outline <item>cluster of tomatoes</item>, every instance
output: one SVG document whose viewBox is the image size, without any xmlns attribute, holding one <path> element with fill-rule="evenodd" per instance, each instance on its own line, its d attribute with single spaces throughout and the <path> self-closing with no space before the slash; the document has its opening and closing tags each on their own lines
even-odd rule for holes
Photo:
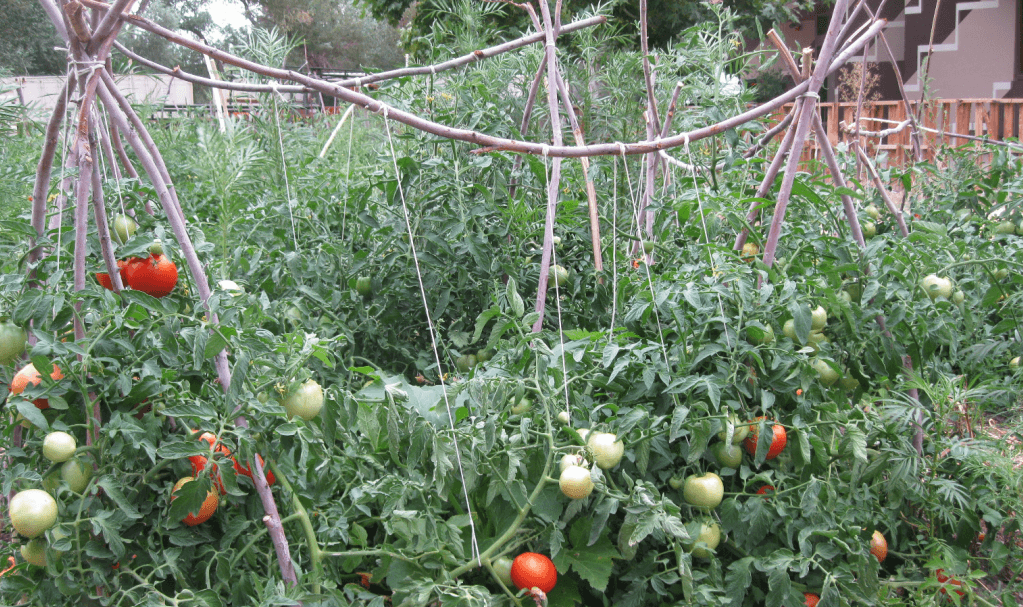
<svg viewBox="0 0 1023 607">
<path fill-rule="evenodd" d="M 123 284 L 129 288 L 143 292 L 158 298 L 162 298 L 172 292 L 178 282 L 178 270 L 176 265 L 164 255 L 162 243 L 156 240 L 150 248 L 150 256 L 146 258 L 133 257 L 127 260 L 118 260 L 117 264 Z M 125 215 L 117 215 L 110 232 L 111 239 L 122 245 L 135 234 L 138 226 L 132 218 Z M 97 273 L 96 278 L 100 285 L 109 290 L 113 290 L 112 279 L 108 273 Z"/>
</svg>

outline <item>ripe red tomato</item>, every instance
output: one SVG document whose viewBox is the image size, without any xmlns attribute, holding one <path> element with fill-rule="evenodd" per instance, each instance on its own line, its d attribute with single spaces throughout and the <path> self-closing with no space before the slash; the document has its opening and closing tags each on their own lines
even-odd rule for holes
<svg viewBox="0 0 1023 607">
<path fill-rule="evenodd" d="M 935 576 L 939 583 L 949 586 L 953 586 L 958 587 L 954 590 L 960 597 L 965 595 L 965 591 L 958 589 L 962 584 L 962 582 L 945 574 L 943 569 L 939 569 L 935 571 Z M 947 588 L 942 587 L 939 592 L 944 595 L 948 594 Z"/>
<path fill-rule="evenodd" d="M 12 395 L 21 394 L 29 384 L 37 386 L 42 382 L 41 375 L 31 362 L 16 373 L 10 384 L 10 392 Z M 37 408 L 44 410 L 50 408 L 47 398 L 38 398 L 33 401 Z M 53 370 L 50 376 L 55 381 L 60 380 L 64 377 L 60 368 L 55 364 Z"/>
<path fill-rule="evenodd" d="M 880 531 L 874 530 L 870 543 L 870 551 L 877 559 L 879 563 L 884 561 L 888 552 L 888 545 L 885 537 Z"/>
<path fill-rule="evenodd" d="M 231 459 L 236 475 L 241 475 L 252 479 L 252 473 L 249 466 L 242 466 L 223 443 L 218 441 L 217 437 L 208 431 L 200 435 L 199 439 L 212 447 L 216 443 L 215 451 L 222 454 L 227 458 Z M 189 458 L 193 471 L 196 476 L 205 468 L 208 460 L 207 456 L 201 455 L 189 456 Z M 264 460 L 257 454 L 260 465 L 264 467 L 265 477 L 268 485 L 273 485 L 276 479 L 273 473 L 265 467 Z M 212 472 L 217 488 L 222 495 L 226 493 L 223 483 L 215 464 Z"/>
<path fill-rule="evenodd" d="M 756 491 L 757 495 L 766 495 L 770 492 L 774 492 L 776 490 L 774 486 L 770 485 L 764 485 Z"/>
<path fill-rule="evenodd" d="M 149 258 L 131 258 L 121 270 L 122 277 L 127 286 L 159 298 L 165 296 L 171 292 L 177 284 L 178 276 L 178 270 L 175 264 L 162 254 L 151 254 Z"/>
<path fill-rule="evenodd" d="M 104 272 L 105 273 L 96 273 L 96 278 L 100 285 L 106 289 L 113 290 L 112 280 L 109 274 Z M 124 284 L 124 269 L 126 265 L 126 262 L 122 260 L 117 260 L 117 265 L 122 278 L 122 284 Z"/>
<path fill-rule="evenodd" d="M 518 555 L 513 562 L 511 572 L 512 580 L 519 589 L 527 589 L 536 587 L 548 594 L 556 585 L 557 577 L 557 571 L 553 563 L 547 556 L 535 553 L 528 552 Z"/>
<path fill-rule="evenodd" d="M 206 496 L 202 504 L 198 513 L 194 514 L 189 513 L 183 521 L 186 525 L 193 526 L 200 524 L 208 520 L 216 510 L 219 504 L 219 495 L 215 487 L 211 487 Z M 193 477 L 183 477 L 177 481 L 172 490 L 171 502 L 177 498 L 176 492 L 185 484 L 193 480 Z"/>
<path fill-rule="evenodd" d="M 772 428 L 773 432 L 773 437 L 772 442 L 765 459 L 773 459 L 779 455 L 784 449 L 787 443 L 787 433 L 784 427 L 778 424 L 774 424 Z M 756 418 L 750 426 L 750 433 L 743 443 L 747 451 L 751 456 L 755 456 L 757 449 L 757 444 L 759 433 L 759 421 L 767 419 L 763 416 Z"/>
<path fill-rule="evenodd" d="M 805 604 L 808 607 L 816 607 L 820 599 L 819 595 L 812 593 L 808 592 L 804 592 Z"/>
</svg>

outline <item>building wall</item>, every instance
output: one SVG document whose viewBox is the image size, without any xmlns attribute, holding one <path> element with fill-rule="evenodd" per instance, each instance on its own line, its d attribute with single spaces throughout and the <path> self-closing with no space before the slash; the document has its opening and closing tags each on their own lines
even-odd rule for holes
<svg viewBox="0 0 1023 607">
<path fill-rule="evenodd" d="M 970 11 L 958 25 L 956 31 L 941 44 L 936 43 L 927 74 L 931 80 L 930 95 L 936 98 L 999 98 L 1005 95 L 1014 76 L 1015 64 L 1016 6 L 1014 0 L 988 0 L 976 2 L 958 2 L 958 9 Z M 919 72 L 907 80 L 907 91 L 920 92 Z M 926 54 L 926 47 L 917 50 L 922 59 Z"/>
<path fill-rule="evenodd" d="M 192 84 L 167 75 L 136 75 L 114 76 L 119 88 L 133 103 L 186 105 L 194 103 Z M 12 86 L 21 88 L 21 96 L 25 103 L 38 113 L 49 113 L 55 106 L 57 96 L 60 92 L 64 82 L 64 76 L 20 76 L 0 80 L 4 86 Z M 17 90 L 12 90 L 2 96 L 18 98 Z"/>
</svg>

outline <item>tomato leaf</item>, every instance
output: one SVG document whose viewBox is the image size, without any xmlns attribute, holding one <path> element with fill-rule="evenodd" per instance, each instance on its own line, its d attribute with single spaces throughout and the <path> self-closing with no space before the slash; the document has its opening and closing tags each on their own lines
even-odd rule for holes
<svg viewBox="0 0 1023 607">
<path fill-rule="evenodd" d="M 730 600 L 729 604 L 737 607 L 742 605 L 747 592 L 750 587 L 752 580 L 751 565 L 754 561 L 754 557 L 745 557 L 731 563 L 725 576 L 726 589 L 725 594 Z"/>
<path fill-rule="evenodd" d="M 604 592 L 607 588 L 613 565 L 613 559 L 621 558 L 620 554 L 606 535 L 602 535 L 599 540 L 587 546 L 592 521 L 586 518 L 579 518 L 573 523 L 569 535 L 571 547 L 561 551 L 555 563 L 562 570 L 572 569 L 599 592 Z"/>
<path fill-rule="evenodd" d="M 133 520 L 143 518 L 139 512 L 127 499 L 121 490 L 120 483 L 108 475 L 104 475 L 95 481 L 104 491 L 107 497 L 113 501 L 124 515 Z"/>
</svg>

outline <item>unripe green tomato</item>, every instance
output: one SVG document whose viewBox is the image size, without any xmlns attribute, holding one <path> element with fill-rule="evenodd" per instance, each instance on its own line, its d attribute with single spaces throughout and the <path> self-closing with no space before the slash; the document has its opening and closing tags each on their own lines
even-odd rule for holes
<svg viewBox="0 0 1023 607">
<path fill-rule="evenodd" d="M 644 253 L 650 255 L 654 250 L 656 245 L 654 241 L 644 240 L 642 246 Z"/>
<path fill-rule="evenodd" d="M 63 463 L 73 456 L 77 448 L 77 444 L 74 437 L 64 432 L 50 432 L 44 439 L 42 447 L 43 455 L 52 462 L 57 463 Z"/>
<path fill-rule="evenodd" d="M 13 363 L 26 349 L 27 338 L 24 329 L 16 325 L 9 321 L 5 321 L 0 324 L 0 365 L 7 365 Z"/>
<path fill-rule="evenodd" d="M 730 422 L 732 423 L 733 429 L 732 444 L 737 445 L 743 442 L 749 434 L 749 424 L 741 423 L 739 419 L 734 415 L 730 415 Z M 718 438 L 722 441 L 727 441 L 727 427 L 718 433 Z"/>
<path fill-rule="evenodd" d="M 812 311 L 811 320 L 811 332 L 819 332 L 823 330 L 827 322 L 827 311 L 822 306 L 818 306 Z"/>
<path fill-rule="evenodd" d="M 531 410 L 531 402 L 528 398 L 524 397 L 511 407 L 511 413 L 515 415 L 522 415 L 526 413 Z"/>
<path fill-rule="evenodd" d="M 356 285 L 356 290 L 358 294 L 364 297 L 370 296 L 373 292 L 372 279 L 368 276 L 361 276 L 357 278 Z"/>
<path fill-rule="evenodd" d="M 1017 369 L 1020 368 L 1021 364 L 1021 358 L 1022 357 L 1018 356 L 1010 360 L 1009 366 L 1013 369 Z"/>
<path fill-rule="evenodd" d="M 124 244 L 137 232 L 138 225 L 132 217 L 122 214 L 118 214 L 113 221 L 110 232 L 110 238 L 119 244 Z"/>
<path fill-rule="evenodd" d="M 877 206 L 873 204 L 871 204 L 864 208 L 864 212 L 874 220 L 878 220 L 880 216 L 880 212 Z"/>
<path fill-rule="evenodd" d="M 70 489 L 75 493 L 82 493 L 88 485 L 92 475 L 92 467 L 78 459 L 69 459 L 61 466 L 61 477 L 63 481 L 67 483 Z"/>
<path fill-rule="evenodd" d="M 794 325 L 794 319 L 789 319 L 784 322 L 783 328 L 783 334 L 790 339 L 797 342 L 797 336 Z"/>
<path fill-rule="evenodd" d="M 33 565 L 41 567 L 45 567 L 47 563 L 45 551 L 46 549 L 46 543 L 43 538 L 37 537 L 22 545 L 21 550 L 21 554 L 25 561 Z"/>
<path fill-rule="evenodd" d="M 494 560 L 492 564 L 492 567 L 497 576 L 506 587 L 511 588 L 515 588 L 514 584 L 511 577 L 511 569 L 514 561 L 509 557 L 505 556 Z"/>
<path fill-rule="evenodd" d="M 1016 230 L 1016 225 L 1012 222 L 1007 220 L 999 223 L 994 227 L 993 232 L 996 234 L 1001 234 L 1005 235 L 1014 234 Z"/>
<path fill-rule="evenodd" d="M 861 230 L 864 238 L 869 239 L 874 237 L 877 233 L 876 225 L 872 222 L 865 222 L 861 224 Z"/>
<path fill-rule="evenodd" d="M 566 468 L 561 473 L 559 480 L 559 486 L 563 494 L 573 500 L 583 499 L 589 496 L 592 492 L 594 488 L 594 484 L 590 475 L 590 471 L 580 466 L 573 465 Z"/>
<path fill-rule="evenodd" d="M 564 425 L 568 425 L 570 422 L 570 415 L 568 411 L 562 411 L 558 413 L 557 418 L 558 422 Z"/>
<path fill-rule="evenodd" d="M 846 390 L 854 390 L 859 387 L 860 383 L 858 379 L 850 375 L 847 371 L 841 378 L 838 383 L 840 387 Z"/>
<path fill-rule="evenodd" d="M 624 445 L 623 441 L 617 439 L 616 435 L 612 433 L 595 433 L 590 435 L 587 441 L 587 446 L 593 454 L 595 463 L 602 469 L 607 470 L 613 468 L 619 464 L 624 454 Z"/>
<path fill-rule="evenodd" d="M 721 442 L 717 442 L 710 448 L 710 452 L 719 466 L 729 468 L 738 469 L 742 462 L 743 456 L 743 449 L 736 444 Z"/>
<path fill-rule="evenodd" d="M 994 272 L 995 279 L 1002 280 L 1008 277 L 1009 271 L 1005 268 L 1000 268 Z"/>
<path fill-rule="evenodd" d="M 839 378 L 839 373 L 835 370 L 826 362 L 820 359 L 815 359 L 812 364 L 813 368 L 817 371 L 821 383 L 826 386 L 831 386 L 837 382 Z"/>
<path fill-rule="evenodd" d="M 14 495 L 9 504 L 9 517 L 14 528 L 18 533 L 28 538 L 34 538 L 39 536 L 56 523 L 58 511 L 56 502 L 50 494 L 42 490 L 36 489 L 28 489 Z"/>
<path fill-rule="evenodd" d="M 559 265 L 555 265 L 551 267 L 550 278 L 555 287 L 560 288 L 567 286 L 570 275 L 569 270 Z"/>
<path fill-rule="evenodd" d="M 317 416 L 324 406 L 324 397 L 322 387 L 314 380 L 310 379 L 289 392 L 282 403 L 289 419 L 296 416 L 306 421 L 310 421 Z"/>
<path fill-rule="evenodd" d="M 673 475 L 669 480 L 669 485 L 671 488 L 676 490 L 682 487 L 685 479 L 681 476 Z"/>
<path fill-rule="evenodd" d="M 952 296 L 952 300 L 954 304 L 959 305 L 963 304 L 965 299 L 965 293 L 961 290 L 956 290 Z"/>
<path fill-rule="evenodd" d="M 695 541 L 691 541 L 684 544 L 685 549 L 691 552 L 694 557 L 705 559 L 710 559 L 713 555 L 712 550 L 716 549 L 720 542 L 721 537 L 721 533 L 719 525 L 711 519 L 702 522 L 700 531 Z M 706 547 L 696 545 L 702 542 Z"/>
</svg>

